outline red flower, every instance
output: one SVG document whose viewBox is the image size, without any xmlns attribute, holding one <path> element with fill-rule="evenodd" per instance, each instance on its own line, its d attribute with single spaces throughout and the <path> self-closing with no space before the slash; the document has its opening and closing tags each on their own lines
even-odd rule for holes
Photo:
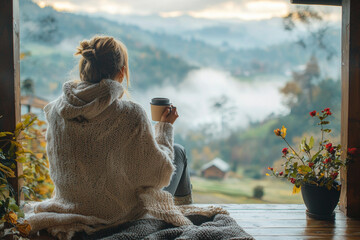
<svg viewBox="0 0 360 240">
<path fill-rule="evenodd" d="M 357 155 L 358 153 L 358 149 L 356 148 L 348 148 L 348 154 L 351 155 Z"/>
<path fill-rule="evenodd" d="M 286 156 L 288 152 L 288 148 L 284 148 L 283 147 L 282 152 L 284 155 L 285 156 Z"/>
<path fill-rule="evenodd" d="M 331 158 L 329 158 L 325 159 L 326 160 L 322 163 L 330 163 L 331 162 Z"/>
<path fill-rule="evenodd" d="M 268 171 L 269 170 L 273 171 L 273 168 L 272 167 L 268 167 Z"/>
<path fill-rule="evenodd" d="M 328 152 L 332 154 L 336 153 L 335 152 L 335 150 L 332 146 L 329 150 L 328 148 Z"/>
<path fill-rule="evenodd" d="M 311 161 L 308 165 L 309 167 L 313 167 L 314 165 L 313 161 L 312 163 Z"/>
<path fill-rule="evenodd" d="M 309 113 L 311 117 L 317 116 L 316 115 L 317 112 L 315 110 L 311 112 L 309 112 Z"/>
<path fill-rule="evenodd" d="M 329 151 L 330 148 L 332 148 L 332 143 L 329 143 L 325 145 L 325 148 Z"/>
<path fill-rule="evenodd" d="M 279 174 L 281 177 L 283 175 L 283 171 L 282 170 Z"/>
<path fill-rule="evenodd" d="M 334 180 L 338 175 L 338 172 L 333 172 L 331 175 Z"/>
<path fill-rule="evenodd" d="M 294 184 L 296 180 L 294 178 L 290 178 L 291 183 L 293 183 Z"/>
<path fill-rule="evenodd" d="M 326 108 L 320 112 L 325 113 L 328 115 L 332 115 L 332 111 L 331 113 L 330 108 Z"/>
</svg>

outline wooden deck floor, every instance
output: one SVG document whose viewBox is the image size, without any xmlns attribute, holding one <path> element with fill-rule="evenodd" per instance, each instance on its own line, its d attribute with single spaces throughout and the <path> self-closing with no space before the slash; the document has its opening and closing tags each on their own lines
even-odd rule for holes
<svg viewBox="0 0 360 240">
<path fill-rule="evenodd" d="M 307 217 L 305 213 L 306 207 L 301 204 L 258 204 L 227 204 L 223 205 L 219 204 L 224 208 L 228 210 L 230 214 L 244 230 L 253 236 L 256 240 L 273 240 L 271 239 L 281 240 L 310 239 L 308 240 L 319 239 L 346 240 L 360 239 L 360 220 L 351 219 L 346 217 L 343 213 L 336 209 L 336 217 L 335 221 L 326 221 L 314 220 Z"/>
<path fill-rule="evenodd" d="M 351 240 L 360 239 L 360 220 L 351 219 L 346 217 L 342 212 L 336 209 L 336 217 L 335 221 L 321 221 L 308 218 L 305 213 L 305 206 L 301 204 L 218 204 L 214 204 L 224 208 L 230 212 L 230 214 L 245 231 L 252 235 L 255 239 L 260 240 L 313 240 L 318 239 L 341 240 Z M 42 240 L 54 239 L 46 236 L 33 238 L 33 239 Z M 205 206 L 209 204 L 196 204 L 196 206 Z"/>
</svg>

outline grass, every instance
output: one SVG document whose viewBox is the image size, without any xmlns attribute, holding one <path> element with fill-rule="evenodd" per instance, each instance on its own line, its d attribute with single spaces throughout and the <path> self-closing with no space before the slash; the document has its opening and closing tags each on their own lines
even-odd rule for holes
<svg viewBox="0 0 360 240">
<path fill-rule="evenodd" d="M 271 178 L 266 178 L 259 180 L 244 178 L 240 179 L 234 178 L 230 178 L 222 180 L 210 180 L 198 177 L 192 177 L 191 179 L 193 187 L 193 197 L 195 203 L 226 203 L 224 204 L 236 203 L 303 203 L 301 194 L 292 195 L 292 189 L 293 185 L 287 182 Z M 264 186 L 264 196 L 261 200 L 259 199 L 253 198 L 253 188 L 257 186 Z"/>
</svg>

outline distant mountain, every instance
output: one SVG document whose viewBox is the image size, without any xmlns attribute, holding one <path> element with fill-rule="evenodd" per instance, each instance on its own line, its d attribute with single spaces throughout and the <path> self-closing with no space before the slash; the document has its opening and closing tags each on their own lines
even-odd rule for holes
<svg viewBox="0 0 360 240">
<path fill-rule="evenodd" d="M 282 18 L 274 18 L 266 20 L 256 21 L 226 20 L 211 20 L 191 17 L 187 15 L 171 18 L 166 18 L 156 15 L 144 16 L 122 15 L 109 15 L 91 14 L 95 16 L 110 19 L 117 22 L 133 36 L 140 36 L 139 39 L 149 44 L 165 50 L 171 54 L 178 56 L 195 65 L 224 69 L 241 78 L 261 74 L 273 74 L 288 75 L 291 71 L 300 67 L 314 54 L 318 57 L 323 70 L 330 76 L 335 77 L 339 76 L 339 68 L 340 56 L 340 24 L 332 23 L 327 23 L 328 30 L 324 37 L 324 42 L 335 55 L 331 61 L 327 60 L 327 53 L 318 49 L 313 49 L 314 43 L 309 40 L 309 33 L 304 30 L 296 29 L 291 33 L 284 30 Z M 307 43 L 308 48 L 304 49 L 301 45 L 295 43 L 299 38 Z"/>
<path fill-rule="evenodd" d="M 122 40 L 126 45 L 129 51 L 132 80 L 132 83 L 135 88 L 147 88 L 153 85 L 159 85 L 165 82 L 171 82 L 175 84 L 181 81 L 186 76 L 188 72 L 195 68 L 180 58 L 169 54 L 165 51 L 150 45 L 143 41 L 134 39 L 140 36 L 141 32 L 137 27 L 130 28 L 126 26 L 122 26 L 108 20 L 95 18 L 62 12 L 58 12 L 49 7 L 41 8 L 36 4 L 29 0 L 20 0 L 20 11 L 21 15 L 20 20 L 20 40 L 22 52 L 29 52 L 28 56 L 21 63 L 21 79 L 30 78 L 34 79 L 37 93 L 46 96 L 50 98 L 54 95 L 58 95 L 61 90 L 62 83 L 67 80 L 74 78 L 79 78 L 76 72 L 77 66 L 77 61 L 73 56 L 80 41 L 84 39 L 88 39 L 97 34 L 111 35 Z M 135 28 L 136 36 L 132 35 L 130 30 Z"/>
<path fill-rule="evenodd" d="M 252 79 L 256 76 L 276 75 L 289 76 L 292 70 L 297 69 L 306 63 L 314 51 L 309 49 L 304 49 L 300 45 L 280 36 L 279 30 L 275 31 L 275 25 L 279 23 L 279 19 L 274 19 L 267 22 L 253 22 L 245 23 L 229 22 L 214 26 L 213 21 L 195 20 L 187 15 L 176 19 L 162 19 L 173 23 L 157 31 L 136 26 L 117 22 L 101 17 L 59 12 L 49 7 L 41 8 L 30 0 L 20 0 L 21 22 L 21 51 L 28 52 L 32 55 L 21 61 L 21 74 L 23 79 L 29 77 L 35 80 L 37 91 L 46 96 L 58 95 L 61 89 L 61 83 L 70 78 L 77 77 L 76 70 L 76 61 L 72 55 L 81 40 L 90 38 L 96 34 L 111 35 L 123 41 L 129 49 L 130 62 L 133 84 L 135 88 L 146 89 L 151 86 L 167 83 L 177 84 L 183 80 L 189 71 L 198 67 L 208 67 L 228 71 L 234 76 L 240 79 Z M 334 64 L 339 64 L 339 56 L 335 56 L 333 61 L 326 61 L 326 54 L 316 53 L 325 72 L 330 76 L 336 76 L 338 69 Z M 340 43 L 338 29 L 333 28 L 326 37 L 326 43 L 339 53 Z M 241 44 L 252 41 L 257 47 L 242 49 L 233 48 L 234 42 L 239 41 Z M 185 27 L 181 24 L 177 29 L 175 23 L 181 21 L 185 23 L 195 22 L 194 27 Z M 171 31 L 167 32 L 169 26 L 173 26 Z M 145 20 L 142 26 L 147 26 Z M 149 25 L 151 16 L 148 15 Z M 118 19 L 125 19 L 122 15 Z M 159 23 L 159 17 L 155 17 Z"/>
<path fill-rule="evenodd" d="M 297 34 L 304 34 L 298 29 L 295 34 L 290 34 L 284 30 L 281 18 L 275 18 L 263 20 L 256 20 L 248 21 L 231 19 L 216 20 L 197 18 L 192 17 L 188 15 L 183 15 L 176 17 L 169 17 L 165 18 L 158 15 L 141 16 L 135 15 L 104 15 L 94 13 L 90 16 L 104 17 L 122 24 L 127 24 L 134 25 L 152 32 L 170 34 L 180 36 L 186 39 L 196 39 L 215 46 L 220 47 L 224 45 L 228 45 L 232 48 L 239 48 L 243 49 L 256 48 L 264 48 L 286 41 L 294 41 Z M 263 38 L 266 34 L 266 39 Z"/>
</svg>

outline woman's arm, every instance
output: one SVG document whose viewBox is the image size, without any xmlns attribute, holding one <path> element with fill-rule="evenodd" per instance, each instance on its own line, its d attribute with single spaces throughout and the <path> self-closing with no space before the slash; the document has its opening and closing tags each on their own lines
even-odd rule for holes
<svg viewBox="0 0 360 240">
<path fill-rule="evenodd" d="M 152 130 L 150 122 L 144 110 L 141 106 L 137 105 L 135 108 L 138 114 L 136 120 L 138 124 L 132 137 L 131 142 L 133 143 L 128 146 L 130 156 L 131 155 L 135 165 L 138 169 L 138 173 L 128 177 L 134 180 L 137 187 L 149 187 L 162 188 L 169 185 L 171 177 L 175 169 L 172 163 L 174 158 L 173 139 L 173 127 L 171 123 L 165 122 L 160 122 L 155 125 L 155 136 Z"/>
</svg>

